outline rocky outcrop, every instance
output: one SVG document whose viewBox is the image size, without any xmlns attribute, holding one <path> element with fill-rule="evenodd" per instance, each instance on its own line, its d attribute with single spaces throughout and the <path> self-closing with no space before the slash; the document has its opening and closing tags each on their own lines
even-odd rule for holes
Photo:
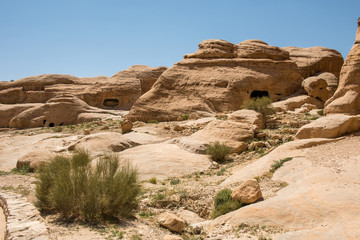
<svg viewBox="0 0 360 240">
<path fill-rule="evenodd" d="M 289 59 L 288 52 L 258 40 L 245 41 L 237 45 L 223 40 L 207 40 L 199 44 L 199 50 L 192 54 L 185 55 L 183 60 L 177 63 L 163 73 L 150 91 L 137 100 L 130 112 L 128 118 L 133 121 L 138 120 L 144 121 L 153 120 L 163 121 L 170 120 L 176 120 L 180 115 L 187 114 L 193 117 L 206 116 L 210 113 L 239 110 L 244 101 L 251 97 L 268 96 L 274 101 L 291 94 L 299 88 L 303 79 L 298 71 L 296 64 Z"/>
<path fill-rule="evenodd" d="M 51 99 L 44 104 L 26 104 L 14 105 L 14 107 L 10 107 L 8 105 L 0 105 L 0 112 L 4 111 L 12 112 L 6 118 L 8 122 L 2 121 L 2 125 L 0 127 L 23 128 L 46 127 L 50 127 L 73 124 L 97 120 L 110 115 L 114 115 L 114 113 L 110 111 L 97 109 L 98 108 L 90 107 L 88 104 L 76 97 L 68 94 L 69 95 L 59 95 Z M 11 111 L 7 109 L 10 108 Z"/>
<path fill-rule="evenodd" d="M 338 88 L 333 96 L 326 102 L 324 112 L 326 114 L 340 113 L 351 114 L 355 115 L 360 113 L 360 18 L 359 18 L 357 31 L 356 35 L 355 42 L 349 53 L 341 70 L 339 84 Z"/>
<path fill-rule="evenodd" d="M 341 68 L 344 61 L 342 55 L 338 51 L 331 49 L 317 46 L 317 47 L 304 48 L 294 47 L 285 47 L 281 49 L 290 52 L 290 59 L 296 63 L 303 78 L 307 78 L 315 75 L 322 72 L 329 72 L 333 74 L 338 78 L 339 78 Z"/>
<path fill-rule="evenodd" d="M 254 179 L 250 179 L 243 183 L 239 186 L 233 190 L 231 195 L 233 200 L 235 200 L 239 201 L 244 204 L 250 204 L 255 202 L 262 198 L 262 194 L 259 183 L 255 180 Z"/>
<path fill-rule="evenodd" d="M 308 104 L 315 106 L 315 108 L 323 108 L 323 102 L 315 98 L 305 95 L 300 95 L 298 96 L 291 96 L 283 100 L 273 103 L 272 104 L 273 107 L 278 111 L 292 111 L 296 109 L 297 108 L 301 108 L 303 105 Z"/>
<path fill-rule="evenodd" d="M 349 133 L 355 132 L 360 130 L 360 116 L 350 116 L 342 114 L 333 114 L 318 119 L 308 124 L 301 127 L 296 134 L 295 137 L 299 139 L 314 138 L 333 138 L 342 136 Z"/>
<path fill-rule="evenodd" d="M 338 84 L 338 80 L 334 74 L 330 73 L 320 73 L 320 74 L 310 77 L 306 78 L 302 83 L 302 85 L 305 90 L 309 96 L 316 98 L 322 101 L 323 102 L 325 102 L 333 95 L 337 88 Z"/>
<path fill-rule="evenodd" d="M 181 233 L 185 227 L 185 225 L 186 225 L 184 220 L 171 213 L 167 212 L 165 212 L 158 217 L 158 221 L 160 225 L 172 231 L 179 233 Z"/>
<path fill-rule="evenodd" d="M 34 103 L 44 103 L 59 94 L 71 94 L 81 99 L 91 106 L 108 109 L 118 109 L 129 110 L 135 101 L 143 94 L 149 90 L 158 78 L 167 68 L 161 67 L 152 68 L 144 65 L 135 65 L 110 77 L 101 76 L 90 78 L 79 78 L 74 76 L 61 74 L 47 74 L 29 77 L 12 82 L 0 82 L 0 103 L 5 104 Z"/>
</svg>

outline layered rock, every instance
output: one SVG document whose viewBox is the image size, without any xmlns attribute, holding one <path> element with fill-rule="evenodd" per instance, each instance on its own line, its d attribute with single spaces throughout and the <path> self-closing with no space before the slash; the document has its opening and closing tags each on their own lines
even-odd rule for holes
<svg viewBox="0 0 360 240">
<path fill-rule="evenodd" d="M 355 42 L 349 53 L 341 70 L 339 84 L 338 88 L 335 93 L 326 103 L 324 111 L 325 114 L 342 113 L 355 115 L 360 113 L 360 18 L 359 18 L 357 31 L 356 35 Z"/>
<path fill-rule="evenodd" d="M 317 47 L 302 48 L 296 47 L 285 47 L 281 49 L 290 52 L 290 59 L 294 61 L 297 65 L 302 76 L 304 78 L 310 77 L 322 72 L 329 72 L 333 74 L 338 78 L 339 78 L 341 68 L 344 61 L 342 55 L 338 51 L 331 49 L 317 46 Z"/>
<path fill-rule="evenodd" d="M 32 103 L 44 103 L 58 94 L 62 94 L 67 93 L 72 94 L 81 99 L 91 106 L 108 109 L 118 109 L 129 110 L 135 101 L 143 94 L 149 90 L 158 78 L 167 68 L 163 67 L 152 68 L 147 66 L 137 65 L 129 68 L 116 74 L 111 77 L 102 76 L 90 78 L 79 78 L 71 75 L 55 74 L 48 74 L 29 77 L 12 82 L 0 82 L 0 103 L 7 104 Z"/>
<path fill-rule="evenodd" d="M 69 94 L 65 95 L 59 95 L 42 104 L 21 104 L 12 106 L 6 105 L 0 105 L 0 112 L 7 112 L 6 121 L 2 120 L 0 127 L 23 128 L 46 127 L 50 127 L 73 124 L 97 120 L 109 116 L 114 115 L 114 113 L 110 111 L 97 109 L 98 108 L 91 107 L 85 102 L 74 96 Z"/>
<path fill-rule="evenodd" d="M 289 95 L 298 89 L 303 79 L 300 74 L 295 63 L 289 59 L 289 55 L 286 51 L 257 40 L 246 41 L 236 45 L 223 40 L 207 40 L 199 44 L 199 50 L 192 54 L 185 55 L 183 60 L 174 65 L 162 74 L 151 90 L 138 99 L 130 111 L 129 119 L 146 121 L 155 119 L 159 121 L 176 120 L 180 115 L 187 114 L 191 117 L 205 116 L 210 113 L 239 110 L 244 101 L 251 97 L 268 96 L 274 101 L 278 100 L 282 97 Z"/>
</svg>

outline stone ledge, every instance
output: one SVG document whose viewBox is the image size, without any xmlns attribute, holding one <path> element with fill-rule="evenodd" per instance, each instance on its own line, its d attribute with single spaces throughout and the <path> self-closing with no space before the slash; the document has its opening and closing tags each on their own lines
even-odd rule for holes
<svg viewBox="0 0 360 240">
<path fill-rule="evenodd" d="M 0 191 L 0 207 L 3 208 L 6 221 L 6 229 L 5 240 L 25 239 L 42 240 L 51 240 L 49 230 L 39 212 L 31 203 L 27 202 L 26 198 L 18 194 L 13 193 L 8 191 Z"/>
</svg>

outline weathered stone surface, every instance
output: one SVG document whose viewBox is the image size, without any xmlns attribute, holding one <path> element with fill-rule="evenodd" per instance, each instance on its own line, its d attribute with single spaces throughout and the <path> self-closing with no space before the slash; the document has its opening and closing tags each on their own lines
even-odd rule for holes
<svg viewBox="0 0 360 240">
<path fill-rule="evenodd" d="M 163 240 L 183 240 L 183 238 L 179 236 L 175 235 L 167 235 L 165 236 L 164 236 Z"/>
<path fill-rule="evenodd" d="M 210 145 L 207 142 L 199 140 L 194 139 L 190 137 L 181 137 L 183 138 L 179 138 L 171 140 L 170 143 L 176 144 L 178 146 L 182 149 L 186 150 L 186 151 L 198 154 L 206 154 L 207 147 Z"/>
<path fill-rule="evenodd" d="M 0 104 L 0 127 L 2 128 L 9 127 L 9 123 L 12 119 L 13 118 L 22 112 L 28 109 L 42 105 L 40 104 L 18 104 L 14 105 Z"/>
<path fill-rule="evenodd" d="M 351 49 L 349 53 L 341 70 L 339 84 L 338 88 L 333 96 L 326 102 L 324 112 L 326 114 L 340 113 L 351 114 L 355 115 L 360 113 L 360 19 L 358 22 L 358 29 L 356 34 L 355 43 Z"/>
<path fill-rule="evenodd" d="M 48 227 L 46 225 L 44 219 L 40 215 L 38 211 L 31 203 L 27 202 L 26 198 L 14 193 L 5 191 L 0 191 L 0 208 L 3 208 L 6 218 L 6 234 L 5 239 L 31 239 L 46 240 L 51 239 Z"/>
<path fill-rule="evenodd" d="M 360 116 L 350 116 L 342 114 L 333 114 L 318 119 L 308 124 L 301 127 L 297 132 L 295 137 L 299 139 L 314 138 L 333 138 L 342 136 L 348 133 L 351 133 L 360 130 Z"/>
<path fill-rule="evenodd" d="M 108 115 L 114 115 L 114 113 L 110 111 L 102 110 L 92 107 L 83 101 L 72 95 L 60 95 L 51 99 L 44 104 L 36 105 L 26 109 L 16 115 L 12 118 L 8 124 L 9 127 L 16 128 L 50 127 L 62 125 L 74 124 L 101 119 L 101 116 L 105 117 Z M 91 115 L 95 113 L 95 116 Z M 88 115 L 81 115 L 86 114 Z"/>
<path fill-rule="evenodd" d="M 160 225 L 172 231 L 179 233 L 181 233 L 185 227 L 185 221 L 182 219 L 171 213 L 167 212 L 165 212 L 158 217 L 158 221 Z"/>
<path fill-rule="evenodd" d="M 19 169 L 26 167 L 28 167 L 30 171 L 35 171 L 40 165 L 43 161 L 44 162 L 48 161 L 55 155 L 49 151 L 43 150 L 35 150 L 19 158 L 16 164 L 16 168 Z"/>
<path fill-rule="evenodd" d="M 135 166 L 137 166 L 141 180 L 147 180 L 153 177 L 155 177 L 160 180 L 166 179 L 170 177 L 180 177 L 198 171 L 202 171 L 207 169 L 210 167 L 211 163 L 206 155 L 194 154 L 180 148 L 174 144 L 164 143 L 159 143 L 155 144 L 149 144 L 127 149 L 119 153 L 120 159 L 130 161 Z"/>
<path fill-rule="evenodd" d="M 318 76 L 314 76 L 306 79 L 302 82 L 302 85 L 305 90 L 309 96 L 316 98 L 324 102 L 330 98 L 334 92 L 331 92 L 329 88 L 328 90 L 328 85 L 326 80 Z"/>
<path fill-rule="evenodd" d="M 70 75 L 56 74 L 47 74 L 29 77 L 11 82 L 0 82 L 0 103 L 6 104 L 29 103 L 44 103 L 59 94 L 72 94 L 81 99 L 91 106 L 108 109 L 116 109 L 129 110 L 135 101 L 143 94 L 149 90 L 158 78 L 167 68 L 163 67 L 152 68 L 144 65 L 135 65 L 110 77 L 101 76 L 90 78 L 78 78 Z"/>
<path fill-rule="evenodd" d="M 137 144 L 127 139 L 122 137 L 122 134 L 114 132 L 101 132 L 99 133 L 92 134 L 83 138 L 76 143 L 69 146 L 68 150 L 83 149 L 89 151 L 93 155 L 97 156 L 98 155 L 115 152 L 119 152 L 137 145 Z"/>
<path fill-rule="evenodd" d="M 188 114 L 191 118 L 195 118 L 218 112 L 239 110 L 244 101 L 254 96 L 267 95 L 274 101 L 278 100 L 282 97 L 289 95 L 299 88 L 303 79 L 298 71 L 296 64 L 288 59 L 286 51 L 268 45 L 260 41 L 247 41 L 237 45 L 221 40 L 207 40 L 199 44 L 200 48 L 196 53 L 185 55 L 185 59 L 177 63 L 163 73 L 151 90 L 138 99 L 130 111 L 128 118 L 133 121 L 137 120 L 146 121 L 155 119 L 160 121 L 173 120 L 184 114 Z"/>
<path fill-rule="evenodd" d="M 128 121 L 130 120 L 125 120 L 121 125 L 121 129 L 123 134 L 130 132 L 132 130 L 133 126 L 132 122 Z"/>
<path fill-rule="evenodd" d="M 233 190 L 231 196 L 233 200 L 236 200 L 242 202 L 240 203 L 248 204 L 253 203 L 262 198 L 262 193 L 259 184 L 256 180 L 252 179 L 250 179 L 245 182 L 238 187 Z"/>
<path fill-rule="evenodd" d="M 285 47 L 281 49 L 288 51 L 290 54 L 290 59 L 296 63 L 303 78 L 307 78 L 315 75 L 322 72 L 329 72 L 333 74 L 338 78 L 340 73 L 341 68 L 344 61 L 342 55 L 338 51 L 331 49 L 323 47 L 312 47 L 308 48 L 290 47 Z"/>
<path fill-rule="evenodd" d="M 301 95 L 297 96 L 291 96 L 283 100 L 276 102 L 272 103 L 272 106 L 278 111 L 292 111 L 296 109 L 296 108 L 300 108 L 305 104 L 310 104 L 314 105 L 318 108 L 322 108 L 323 106 L 323 102 L 315 98 L 305 95 Z"/>
</svg>

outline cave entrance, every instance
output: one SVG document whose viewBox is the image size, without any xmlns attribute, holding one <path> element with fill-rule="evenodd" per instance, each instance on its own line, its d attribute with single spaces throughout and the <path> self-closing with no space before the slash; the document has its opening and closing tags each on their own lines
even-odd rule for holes
<svg viewBox="0 0 360 240">
<path fill-rule="evenodd" d="M 54 127 L 55 125 L 55 124 L 51 122 L 50 124 L 49 122 L 49 127 Z"/>
<path fill-rule="evenodd" d="M 263 91 L 255 90 L 251 93 L 250 98 L 256 98 L 269 97 L 269 95 L 268 91 Z"/>
<path fill-rule="evenodd" d="M 110 108 L 117 107 L 119 104 L 119 100 L 117 99 L 105 99 L 103 103 L 103 106 L 108 107 L 112 107 Z"/>
</svg>

